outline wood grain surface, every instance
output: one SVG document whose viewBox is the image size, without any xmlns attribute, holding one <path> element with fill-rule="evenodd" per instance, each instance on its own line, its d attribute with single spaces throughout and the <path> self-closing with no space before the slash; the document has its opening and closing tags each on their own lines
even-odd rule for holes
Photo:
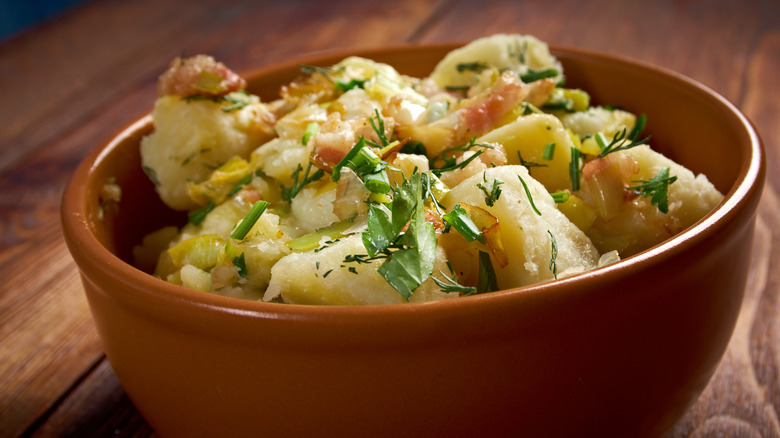
<svg viewBox="0 0 780 438">
<path fill-rule="evenodd" d="M 528 33 L 553 44 L 608 52 L 660 65 L 702 82 L 739 107 L 757 127 L 767 149 L 768 177 L 758 215 L 752 262 L 744 304 L 730 346 L 709 386 L 667 437 L 780 437 L 780 214 L 778 165 L 780 155 L 780 0 L 536 1 L 396 0 L 392 2 L 293 0 L 263 1 L 109 0 L 89 2 L 0 44 L 0 289 L 0 437 L 115 436 L 147 437 L 155 435 L 126 396 L 103 353 L 75 267 L 62 238 L 59 215 L 60 194 L 72 170 L 90 149 L 135 117 L 150 109 L 156 96 L 155 79 L 171 58 L 183 53 L 208 53 L 240 71 L 320 51 L 413 42 L 463 41 L 498 32 Z"/>
</svg>

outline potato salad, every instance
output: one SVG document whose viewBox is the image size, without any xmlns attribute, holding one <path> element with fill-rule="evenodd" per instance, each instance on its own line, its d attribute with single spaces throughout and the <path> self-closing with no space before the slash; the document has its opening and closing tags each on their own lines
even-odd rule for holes
<svg viewBox="0 0 780 438">
<path fill-rule="evenodd" d="M 643 251 L 697 222 L 723 199 L 712 183 L 651 149 L 644 127 L 653 123 L 643 115 L 614 107 L 591 105 L 588 91 L 565 87 L 565 71 L 544 42 L 528 35 L 500 35 L 481 38 L 449 53 L 425 79 L 402 75 L 392 66 L 359 57 L 349 57 L 331 66 L 301 66 L 300 76 L 281 88 L 278 99 L 266 102 L 246 90 L 246 81 L 221 63 L 206 55 L 173 60 L 158 82 L 159 97 L 153 109 L 154 131 L 141 141 L 142 164 L 162 200 L 173 209 L 188 211 L 189 222 L 181 228 L 169 227 L 146 236 L 138 254 L 160 247 L 154 274 L 167 281 L 207 293 L 280 303 L 326 305 L 369 305 L 441 300 L 534 284 L 574 275 Z"/>
</svg>

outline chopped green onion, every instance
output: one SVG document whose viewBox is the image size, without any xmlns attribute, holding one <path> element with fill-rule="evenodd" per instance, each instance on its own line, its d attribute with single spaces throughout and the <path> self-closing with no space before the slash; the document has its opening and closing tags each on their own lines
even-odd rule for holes
<svg viewBox="0 0 780 438">
<path fill-rule="evenodd" d="M 537 215 L 541 216 L 542 214 L 536 207 L 529 189 L 527 185 L 523 179 L 519 174 L 518 177 L 523 186 L 532 208 Z"/>
<path fill-rule="evenodd" d="M 335 182 L 339 180 L 340 176 L 340 170 L 346 166 L 353 170 L 360 176 L 378 171 L 382 168 L 383 162 L 366 143 L 365 139 L 361 136 L 359 140 L 332 170 L 331 179 Z"/>
<path fill-rule="evenodd" d="M 307 145 L 311 137 L 316 134 L 319 130 L 319 126 L 317 123 L 313 122 L 309 123 L 305 129 L 304 133 L 302 137 L 302 143 L 303 145 Z"/>
<path fill-rule="evenodd" d="M 567 202 L 570 196 L 571 195 L 567 192 L 553 192 L 555 193 L 551 193 L 551 195 L 555 203 L 559 203 L 558 204 Z"/>
<path fill-rule="evenodd" d="M 580 176 L 581 172 L 580 163 L 580 150 L 574 147 L 571 147 L 571 160 L 569 166 L 569 174 L 572 184 L 572 191 L 578 191 L 580 188 Z"/>
<path fill-rule="evenodd" d="M 238 225 L 235 230 L 231 234 L 231 238 L 241 240 L 245 238 L 247 234 L 251 229 L 269 205 L 268 201 L 259 201 L 255 202 L 246 216 Z"/>
<path fill-rule="evenodd" d="M 549 161 L 553 160 L 553 158 L 555 150 L 556 143 L 552 142 L 547 144 L 546 144 L 543 151 L 542 158 L 544 160 Z"/>
<path fill-rule="evenodd" d="M 465 210 L 458 203 L 451 211 L 442 216 L 443 222 L 456 230 L 469 242 L 476 240 L 483 241 L 484 237 L 480 229 L 476 225 Z"/>
<path fill-rule="evenodd" d="M 557 69 L 551 68 L 547 69 L 538 71 L 530 70 L 526 73 L 520 76 L 520 78 L 524 83 L 528 83 L 547 78 L 558 76 L 559 73 Z"/>
</svg>

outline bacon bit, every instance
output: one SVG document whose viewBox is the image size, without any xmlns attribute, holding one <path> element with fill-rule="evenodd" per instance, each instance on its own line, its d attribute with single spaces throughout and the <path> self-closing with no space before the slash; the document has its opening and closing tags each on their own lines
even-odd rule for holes
<svg viewBox="0 0 780 438">
<path fill-rule="evenodd" d="M 198 55 L 185 59 L 178 57 L 172 60 L 167 70 L 159 77 L 157 87 L 159 96 L 172 95 L 184 97 L 195 95 L 203 95 L 211 97 L 220 97 L 235 91 L 243 90 L 246 86 L 246 81 L 241 77 L 221 63 L 216 61 L 213 57 L 205 55 Z M 211 90 L 206 90 L 196 87 L 197 81 L 206 76 L 213 76 L 220 80 Z"/>
<path fill-rule="evenodd" d="M 248 202 L 253 204 L 258 201 L 264 199 L 261 193 L 255 190 L 249 189 L 241 189 L 237 195 Z"/>
<path fill-rule="evenodd" d="M 515 74 L 505 71 L 491 88 L 476 96 L 463 102 L 462 106 L 465 110 L 464 119 L 466 125 L 472 134 L 480 135 L 488 131 L 502 116 L 516 107 L 527 96 L 528 90 Z"/>
<path fill-rule="evenodd" d="M 616 166 L 625 183 L 627 178 L 639 172 L 639 165 L 633 158 L 628 155 L 621 152 L 614 152 L 603 157 L 592 160 L 584 164 L 582 171 L 583 178 L 586 180 L 591 179 L 594 175 L 599 173 L 612 166 Z"/>
<path fill-rule="evenodd" d="M 436 232 L 440 232 L 444 230 L 445 226 L 441 216 L 437 211 L 433 210 L 425 210 L 424 215 L 425 213 L 425 221 L 433 224 L 434 228 Z"/>
<path fill-rule="evenodd" d="M 310 156 L 310 160 L 313 165 L 331 174 L 333 169 L 346 155 L 347 152 L 340 149 L 325 146 L 327 147 L 322 147 L 314 148 Z"/>
</svg>

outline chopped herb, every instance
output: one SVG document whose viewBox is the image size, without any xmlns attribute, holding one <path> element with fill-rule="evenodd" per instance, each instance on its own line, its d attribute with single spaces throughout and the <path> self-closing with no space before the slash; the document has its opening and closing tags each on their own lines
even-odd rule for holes
<svg viewBox="0 0 780 438">
<path fill-rule="evenodd" d="M 460 285 L 457 281 L 450 277 L 440 270 L 440 274 L 444 277 L 444 281 L 440 280 L 435 277 L 431 277 L 434 282 L 440 287 L 442 292 L 449 293 L 462 293 L 466 295 L 470 295 L 476 293 L 477 289 L 474 287 Z"/>
<path fill-rule="evenodd" d="M 519 43 L 515 43 L 514 47 L 509 47 L 509 53 L 510 57 L 516 58 L 521 64 L 525 64 L 525 55 L 527 51 L 527 41 L 524 41 L 521 47 Z"/>
<path fill-rule="evenodd" d="M 230 236 L 234 239 L 241 240 L 245 238 L 248 233 L 269 205 L 269 203 L 261 200 L 254 203 L 247 215 L 241 221 Z"/>
<path fill-rule="evenodd" d="M 542 214 L 536 207 L 529 189 L 526 183 L 520 175 L 518 175 L 518 177 L 523 186 L 524 189 L 532 208 L 537 215 L 541 216 Z"/>
<path fill-rule="evenodd" d="M 500 184 L 504 184 L 503 181 L 494 179 L 493 181 L 492 188 L 488 189 L 485 183 L 487 183 L 486 177 L 486 173 L 483 171 L 483 183 L 477 184 L 477 186 L 485 195 L 485 203 L 489 206 L 493 206 L 495 202 L 499 199 L 501 192 Z"/>
<path fill-rule="evenodd" d="M 644 125 L 646 124 L 646 119 L 643 114 L 639 119 L 630 133 L 627 136 L 625 127 L 621 132 L 616 133 L 608 144 L 605 144 L 605 139 L 602 134 L 598 133 L 595 138 L 602 150 L 598 157 L 603 157 L 612 152 L 614 152 L 629 149 L 647 143 L 650 138 L 650 135 L 640 140 L 636 139 L 641 133 L 640 129 L 644 129 Z M 624 144 L 624 140 L 629 142 Z"/>
<path fill-rule="evenodd" d="M 559 74 L 558 70 L 553 68 L 538 71 L 530 70 L 527 73 L 520 75 L 520 79 L 525 83 L 528 83 L 547 78 L 555 77 Z"/>
<path fill-rule="evenodd" d="M 642 113 L 637 119 L 634 126 L 627 136 L 628 139 L 632 141 L 638 141 L 639 137 L 644 130 L 646 126 L 646 115 Z"/>
<path fill-rule="evenodd" d="M 467 241 L 471 242 L 477 240 L 484 242 L 484 237 L 481 231 L 473 221 L 466 211 L 458 203 L 451 211 L 442 216 L 444 222 L 447 229 L 451 227 L 460 233 Z"/>
<path fill-rule="evenodd" d="M 302 180 L 299 181 L 299 173 L 303 170 L 300 164 L 298 164 L 296 169 L 292 175 L 293 185 L 289 188 L 283 185 L 280 187 L 282 199 L 289 202 L 303 189 L 303 187 L 312 182 L 319 180 L 324 174 L 324 170 L 319 169 L 310 176 L 309 175 L 312 164 L 309 162 L 303 176 Z"/>
<path fill-rule="evenodd" d="M 523 109 L 523 111 L 522 115 L 537 114 L 543 114 L 543 112 L 539 108 L 532 104 L 528 102 L 521 102 L 520 105 Z"/>
<path fill-rule="evenodd" d="M 569 174 L 572 184 L 572 191 L 578 191 L 580 187 L 580 177 L 581 173 L 580 156 L 580 150 L 572 146 L 571 149 L 571 160 L 569 164 Z"/>
<path fill-rule="evenodd" d="M 320 261 L 316 261 L 315 265 L 315 269 L 318 270 L 320 266 Z"/>
<path fill-rule="evenodd" d="M 153 183 L 156 187 L 160 185 L 156 172 L 152 167 L 146 166 L 142 166 L 142 168 L 145 173 Z"/>
<path fill-rule="evenodd" d="M 245 90 L 241 90 L 224 96 L 208 96 L 200 94 L 194 94 L 182 97 L 186 102 L 199 101 L 205 100 L 220 104 L 223 103 L 227 103 L 230 105 L 219 108 L 224 112 L 229 112 L 243 108 L 251 102 L 250 95 Z M 247 99 L 240 99 L 234 96 L 235 93 L 242 93 Z"/>
<path fill-rule="evenodd" d="M 405 179 L 399 190 L 395 191 L 392 207 L 392 221 L 394 230 L 403 230 L 403 225 L 399 227 L 400 222 L 407 222 L 409 227 L 396 240 L 399 249 L 391 253 L 388 258 L 378 269 L 379 274 L 408 300 L 415 289 L 431 276 L 435 263 L 437 241 L 433 224 L 425 220 L 424 203 L 421 177 L 419 173 L 415 171 L 409 179 Z M 402 218 L 396 219 L 397 211 L 403 213 L 410 211 L 408 222 Z M 408 197 L 399 204 L 396 202 L 398 197 Z"/>
<path fill-rule="evenodd" d="M 350 90 L 354 88 L 364 88 L 365 83 L 369 80 L 350 79 L 347 83 L 341 80 L 336 80 L 336 88 L 340 91 L 345 92 Z"/>
<path fill-rule="evenodd" d="M 677 176 L 670 176 L 670 170 L 668 167 L 663 169 L 657 174 L 649 180 L 637 180 L 632 182 L 642 183 L 627 188 L 644 197 L 651 197 L 651 204 L 656 205 L 661 212 L 668 213 L 668 191 L 669 185 L 673 183 L 677 180 Z"/>
<path fill-rule="evenodd" d="M 462 92 L 467 92 L 470 88 L 471 87 L 467 85 L 457 86 L 453 85 L 449 85 L 444 87 L 446 88 L 445 89 L 449 91 Z"/>
<path fill-rule="evenodd" d="M 328 68 L 315 66 L 301 65 L 299 67 L 302 72 L 306 74 L 320 73 L 324 75 L 330 79 L 331 70 Z"/>
<path fill-rule="evenodd" d="M 250 173 L 239 181 L 231 190 L 228 194 L 227 196 L 230 197 L 234 195 L 240 191 L 244 186 L 248 184 L 252 181 L 253 175 Z"/>
<path fill-rule="evenodd" d="M 210 212 L 215 208 L 215 204 L 213 202 L 209 202 L 209 204 L 199 209 L 188 212 L 188 218 L 190 223 L 198 227 L 203 221 L 209 212 Z"/>
<path fill-rule="evenodd" d="M 307 145 L 311 137 L 316 134 L 319 130 L 319 124 L 312 122 L 313 123 L 309 123 L 305 129 L 304 133 L 301 140 L 303 145 Z"/>
<path fill-rule="evenodd" d="M 349 267 L 348 270 L 350 272 L 357 275 L 358 273 L 355 267 Z"/>
<path fill-rule="evenodd" d="M 408 141 L 403 146 L 400 151 L 401 153 L 421 155 L 426 155 L 426 149 L 423 143 L 415 141 Z"/>
<path fill-rule="evenodd" d="M 324 273 L 322 278 L 326 278 L 333 270 L 334 269 L 332 269 L 328 270 L 328 271 Z"/>
<path fill-rule="evenodd" d="M 238 273 L 241 277 L 246 278 L 248 274 L 245 260 L 245 256 L 243 252 L 238 256 L 233 258 L 232 262 L 238 269 Z"/>
<path fill-rule="evenodd" d="M 553 192 L 555 193 L 551 193 L 551 195 L 555 203 L 559 203 L 558 204 L 567 202 L 570 196 L 570 193 L 566 192 Z"/>
<path fill-rule="evenodd" d="M 523 166 L 530 170 L 533 167 L 548 167 L 548 165 L 546 164 L 542 164 L 531 161 L 527 161 L 523 159 L 523 158 L 520 151 L 518 149 L 517 153 L 520 163 Z"/>
<path fill-rule="evenodd" d="M 456 68 L 459 73 L 466 71 L 480 72 L 488 67 L 488 65 L 484 63 L 480 62 L 471 62 L 469 63 L 460 63 L 456 65 Z"/>
<path fill-rule="evenodd" d="M 250 103 L 249 94 L 242 90 L 241 91 L 246 97 L 246 99 L 238 99 L 230 94 L 223 96 L 223 100 L 227 102 L 233 104 L 231 105 L 220 108 L 224 112 L 228 112 L 240 109 L 246 107 Z"/>
<path fill-rule="evenodd" d="M 549 161 L 553 160 L 555 149 L 556 143 L 552 142 L 545 145 L 543 150 L 542 159 L 548 161 Z"/>
<path fill-rule="evenodd" d="M 369 121 L 380 142 L 378 145 L 376 142 L 367 142 L 370 144 L 377 147 L 384 147 L 390 144 L 390 141 L 386 138 L 384 121 L 380 116 L 378 109 L 375 109 L 376 124 L 373 117 L 369 118 Z"/>
<path fill-rule="evenodd" d="M 466 166 L 479 155 L 483 153 L 484 149 L 477 150 L 475 153 L 460 163 L 457 163 L 457 158 L 451 156 L 451 153 L 461 151 L 466 152 L 476 147 L 480 147 L 492 150 L 493 146 L 483 143 L 476 143 L 476 136 L 473 136 L 468 143 L 456 146 L 445 150 L 435 158 L 429 160 L 429 164 L 432 172 L 437 176 L 439 176 L 443 173 L 455 170 Z M 438 160 L 444 161 L 444 166 L 441 168 L 435 168 L 434 165 Z"/>
<path fill-rule="evenodd" d="M 557 256 L 558 252 L 557 243 L 554 234 L 548 229 L 548 234 L 550 235 L 551 241 L 551 258 L 548 269 L 552 271 L 555 279 L 557 279 Z"/>
<path fill-rule="evenodd" d="M 495 273 L 489 253 L 483 251 L 479 251 L 479 257 L 477 293 L 481 294 L 498 290 L 497 278 Z"/>
<path fill-rule="evenodd" d="M 340 178 L 340 171 L 345 166 L 353 170 L 360 176 L 370 173 L 374 173 L 383 169 L 386 165 L 366 143 L 365 139 L 361 136 L 358 141 L 342 159 L 333 168 L 331 175 L 331 180 L 337 182 Z"/>
</svg>

